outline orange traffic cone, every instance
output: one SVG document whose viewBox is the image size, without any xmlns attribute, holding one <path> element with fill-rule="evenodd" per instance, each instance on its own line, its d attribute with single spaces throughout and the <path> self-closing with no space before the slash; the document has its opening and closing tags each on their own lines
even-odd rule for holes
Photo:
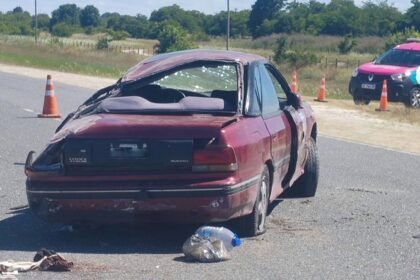
<svg viewBox="0 0 420 280">
<path fill-rule="evenodd" d="M 387 107 L 388 107 L 387 90 L 387 80 L 384 80 L 383 83 L 381 95 L 380 101 L 379 108 L 376 109 L 376 111 L 389 111 Z"/>
<path fill-rule="evenodd" d="M 43 110 L 42 114 L 38 114 L 38 117 L 47 118 L 60 118 L 61 116 L 59 112 L 58 113 L 58 108 L 56 99 L 54 91 L 54 86 L 53 84 L 51 75 L 47 75 L 47 80 L 45 94 L 44 101 Z"/>
<path fill-rule="evenodd" d="M 321 80 L 320 86 L 318 94 L 318 97 L 313 101 L 324 102 L 329 102 L 326 99 L 326 79 L 325 74 L 324 74 Z"/>
<path fill-rule="evenodd" d="M 293 93 L 297 93 L 298 91 L 297 77 L 297 73 L 295 69 L 292 74 L 292 77 L 291 90 Z"/>
</svg>

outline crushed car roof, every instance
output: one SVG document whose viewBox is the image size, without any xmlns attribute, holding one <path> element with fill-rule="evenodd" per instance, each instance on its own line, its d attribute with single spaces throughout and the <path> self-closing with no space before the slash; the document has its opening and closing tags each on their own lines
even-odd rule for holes
<svg viewBox="0 0 420 280">
<path fill-rule="evenodd" d="M 196 61 L 218 61 L 237 62 L 245 65 L 253 61 L 264 60 L 264 58 L 258 55 L 244 53 L 232 51 L 211 50 L 199 49 L 191 50 L 167 53 L 153 56 L 140 62 L 136 65 L 128 70 L 122 79 L 123 82 L 132 81 L 145 77 L 150 76 L 156 73 L 162 72 L 184 64 L 192 63 Z"/>
</svg>

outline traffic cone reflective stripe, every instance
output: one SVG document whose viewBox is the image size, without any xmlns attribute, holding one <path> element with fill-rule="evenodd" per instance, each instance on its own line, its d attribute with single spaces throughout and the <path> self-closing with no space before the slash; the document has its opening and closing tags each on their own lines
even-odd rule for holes
<svg viewBox="0 0 420 280">
<path fill-rule="evenodd" d="M 52 80 L 51 81 L 51 76 L 49 75 L 47 76 L 47 80 L 46 87 L 45 96 L 50 96 L 54 95 L 54 88 Z"/>
<path fill-rule="evenodd" d="M 43 109 L 42 114 L 38 114 L 38 117 L 45 118 L 60 118 L 61 116 L 59 112 L 58 113 L 58 108 L 54 90 L 54 86 L 53 84 L 51 75 L 47 75 L 47 80 L 45 93 Z"/>
<path fill-rule="evenodd" d="M 376 109 L 376 111 L 389 111 L 387 107 L 388 107 L 387 91 L 387 80 L 384 80 L 383 83 L 381 95 L 380 101 L 379 108 Z"/>
<path fill-rule="evenodd" d="M 292 77 L 291 90 L 293 93 L 297 93 L 298 91 L 297 77 L 297 73 L 295 69 L 292 74 Z"/>
<path fill-rule="evenodd" d="M 326 80 L 325 75 L 324 75 L 321 80 L 320 87 L 319 89 L 317 98 L 313 100 L 320 102 L 327 102 L 326 99 Z"/>
</svg>

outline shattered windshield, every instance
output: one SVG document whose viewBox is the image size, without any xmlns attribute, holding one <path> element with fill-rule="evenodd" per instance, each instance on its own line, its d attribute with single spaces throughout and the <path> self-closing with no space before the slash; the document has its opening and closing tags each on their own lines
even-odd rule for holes
<svg viewBox="0 0 420 280">
<path fill-rule="evenodd" d="M 233 63 L 219 62 L 204 62 L 193 64 L 166 72 L 156 74 L 154 78 L 153 77 L 131 83 L 121 88 L 121 92 L 116 96 L 103 100 L 95 112 L 110 113 L 183 113 L 235 113 L 238 109 L 238 79 L 237 64 Z"/>
<path fill-rule="evenodd" d="M 388 51 L 375 61 L 375 64 L 385 65 L 404 66 L 409 67 L 420 66 L 420 51 L 410 50 L 397 49 L 393 49 Z"/>
<path fill-rule="evenodd" d="M 230 64 L 216 65 L 211 66 L 205 65 L 179 70 L 158 80 L 153 83 L 162 87 L 204 93 L 210 93 L 215 90 L 236 91 L 237 89 L 237 71 L 235 65 Z"/>
</svg>

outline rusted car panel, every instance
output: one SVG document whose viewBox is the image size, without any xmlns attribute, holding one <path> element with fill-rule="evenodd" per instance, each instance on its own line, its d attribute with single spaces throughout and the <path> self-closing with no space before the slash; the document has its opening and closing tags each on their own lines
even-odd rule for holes
<svg viewBox="0 0 420 280">
<path fill-rule="evenodd" d="M 317 188 L 318 166 L 307 166 L 308 158 L 316 156 L 311 152 L 316 139 L 316 123 L 309 105 L 300 102 L 300 98 L 292 93 L 281 74 L 262 57 L 234 52 L 195 50 L 155 56 L 134 66 L 117 84 L 97 92 L 62 122 L 45 150 L 34 159 L 33 152 L 29 154 L 25 169 L 27 176 L 27 194 L 30 207 L 38 215 L 51 222 L 70 223 L 115 223 L 160 222 L 205 223 L 241 218 L 245 230 L 250 236 L 263 233 L 268 204 L 289 188 L 313 197 Z"/>
</svg>

